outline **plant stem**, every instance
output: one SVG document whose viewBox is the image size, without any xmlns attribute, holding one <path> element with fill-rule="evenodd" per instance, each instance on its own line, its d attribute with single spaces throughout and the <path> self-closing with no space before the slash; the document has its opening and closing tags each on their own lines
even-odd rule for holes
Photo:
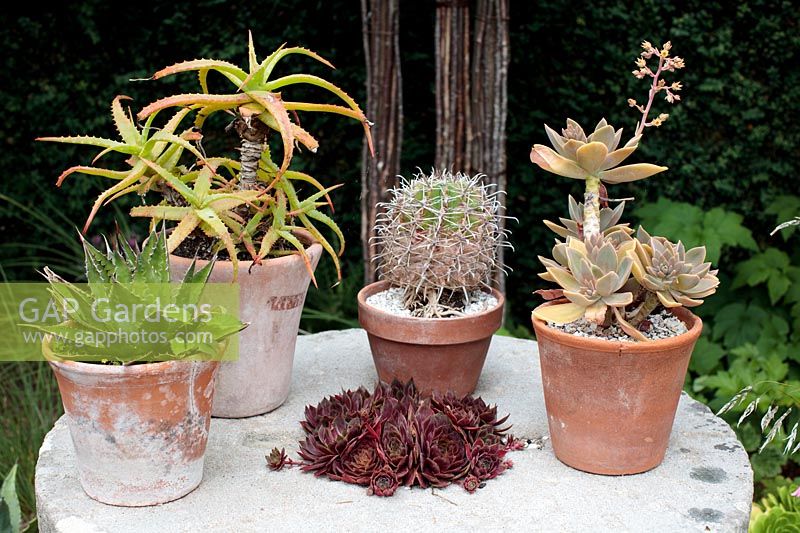
<svg viewBox="0 0 800 533">
<path fill-rule="evenodd" d="M 239 179 L 238 188 L 242 190 L 250 190 L 258 188 L 258 180 L 257 173 L 260 161 L 267 140 L 268 128 L 260 120 L 240 117 L 236 121 L 234 126 L 241 140 L 240 155 L 241 169 Z"/>
<path fill-rule="evenodd" d="M 644 320 L 657 308 L 660 303 L 660 301 L 655 293 L 647 291 L 644 301 L 638 309 L 635 315 L 627 321 L 634 327 L 639 325 Z"/>
<path fill-rule="evenodd" d="M 659 62 L 657 70 L 653 76 L 653 80 L 648 95 L 649 97 L 648 102 L 643 112 L 642 118 L 634 135 L 641 135 L 646 125 L 646 121 L 657 91 L 659 77 L 662 71 L 664 62 L 664 58 L 659 55 Z"/>
<path fill-rule="evenodd" d="M 600 224 L 599 220 L 600 208 L 600 188 L 601 184 L 600 179 L 595 176 L 589 176 L 586 180 L 586 185 L 584 197 L 583 230 L 584 240 L 600 234 Z"/>
</svg>

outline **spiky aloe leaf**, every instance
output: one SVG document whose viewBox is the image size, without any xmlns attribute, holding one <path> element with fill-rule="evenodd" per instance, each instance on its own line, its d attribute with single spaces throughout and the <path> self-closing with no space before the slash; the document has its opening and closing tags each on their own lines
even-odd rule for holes
<svg viewBox="0 0 800 533">
<path fill-rule="evenodd" d="M 141 110 L 136 116 L 141 120 L 145 119 L 151 114 L 170 107 L 181 106 L 222 106 L 232 109 L 250 102 L 250 97 L 245 94 L 224 94 L 220 95 L 196 93 L 186 93 L 163 98 L 152 103 Z"/>
<path fill-rule="evenodd" d="M 222 60 L 200 59 L 195 59 L 174 64 L 164 68 L 155 73 L 152 78 L 155 80 L 178 73 L 183 72 L 211 70 L 218 72 L 230 80 L 233 84 L 239 84 L 247 77 L 247 73 L 234 64 Z"/>
<path fill-rule="evenodd" d="M 113 100 L 111 106 L 111 110 L 114 124 L 120 136 L 126 144 L 135 145 L 139 143 L 141 138 L 140 133 L 132 120 L 122 107 L 121 100 L 131 100 L 130 96 L 118 95 Z"/>
</svg>

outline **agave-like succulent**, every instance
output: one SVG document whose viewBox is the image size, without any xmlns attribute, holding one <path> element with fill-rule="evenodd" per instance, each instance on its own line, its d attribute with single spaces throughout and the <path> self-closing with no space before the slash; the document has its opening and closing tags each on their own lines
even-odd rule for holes
<svg viewBox="0 0 800 533">
<path fill-rule="evenodd" d="M 600 325 L 607 321 L 609 308 L 616 309 L 621 308 L 633 302 L 633 294 L 629 292 L 619 292 L 629 279 L 634 261 L 627 253 L 630 246 L 618 248 L 601 236 L 585 242 L 569 237 L 566 243 L 557 244 L 553 251 L 553 255 L 556 261 L 540 257 L 541 262 L 546 266 L 546 273 L 540 274 L 543 279 L 556 282 L 562 287 L 564 295 L 570 302 L 546 306 L 534 311 L 534 316 L 542 320 L 559 324 L 568 323 L 582 318 Z"/>
<path fill-rule="evenodd" d="M 546 226 L 560 237 L 565 238 L 571 237 L 583 240 L 584 236 L 583 228 L 584 222 L 584 203 L 578 202 L 570 195 L 568 198 L 568 206 L 570 218 L 559 217 L 562 227 L 548 220 L 543 221 Z M 599 215 L 600 231 L 606 236 L 612 233 L 619 231 L 629 235 L 633 233 L 628 223 L 619 223 L 625 207 L 625 201 L 618 204 L 615 208 L 603 207 L 600 211 Z"/>
<path fill-rule="evenodd" d="M 637 233 L 635 252 L 628 254 L 635 260 L 632 271 L 635 278 L 644 288 L 656 294 L 663 307 L 671 308 L 683 306 L 694 307 L 702 304 L 704 298 L 714 293 L 720 282 L 716 275 L 719 270 L 711 270 L 711 262 L 705 262 L 706 250 L 704 246 L 696 247 L 686 251 L 682 242 L 674 243 L 662 237 L 651 237 L 641 226 Z"/>
<path fill-rule="evenodd" d="M 581 126 L 572 119 L 567 119 L 567 126 L 560 135 L 545 124 L 545 130 L 554 148 L 539 144 L 534 145 L 531 152 L 531 161 L 545 170 L 568 178 L 581 179 L 594 177 L 611 184 L 640 180 L 666 170 L 666 167 L 643 163 L 622 166 L 618 166 L 634 152 L 638 146 L 641 135 L 636 135 L 619 149 L 623 129 L 616 130 L 602 118 L 592 133 L 587 136 Z"/>
<path fill-rule="evenodd" d="M 493 478 L 512 466 L 504 457 L 508 451 L 521 449 L 520 442 L 504 435 L 508 428 L 501 428 L 507 417 L 498 419 L 496 407 L 487 405 L 482 399 L 469 396 L 458 398 L 451 394 L 433 398 L 422 398 L 412 382 L 404 384 L 396 381 L 390 385 L 380 382 L 371 394 L 362 388 L 326 398 L 317 405 L 306 407 L 305 420 L 300 423 L 307 435 L 298 452 L 303 461 L 295 462 L 285 457 L 281 450 L 276 449 L 266 458 L 270 469 L 277 470 L 285 465 L 297 466 L 316 475 L 351 483 L 369 486 L 368 493 L 388 497 L 400 486 L 440 487 L 460 482 L 469 475 L 475 480 L 462 483 L 468 491 L 478 488 L 473 481 Z"/>
</svg>

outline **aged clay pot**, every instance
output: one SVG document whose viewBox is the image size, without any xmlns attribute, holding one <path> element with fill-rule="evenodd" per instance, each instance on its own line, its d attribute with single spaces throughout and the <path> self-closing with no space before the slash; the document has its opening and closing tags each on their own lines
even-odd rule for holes
<svg viewBox="0 0 800 533">
<path fill-rule="evenodd" d="M 303 260 L 298 254 L 263 260 L 261 265 L 252 265 L 252 261 L 239 261 L 240 311 L 239 319 L 250 324 L 239 336 L 239 358 L 235 361 L 223 361 L 217 377 L 216 394 L 212 415 L 216 417 L 237 418 L 259 415 L 273 410 L 283 404 L 289 394 L 295 345 L 303 306 L 310 281 L 310 277 Z M 296 235 L 307 245 L 306 252 L 313 268 L 317 267 L 323 248 L 306 232 L 297 230 Z M 209 278 L 210 282 L 229 282 L 233 280 L 233 270 L 231 261 L 217 261 Z M 174 255 L 170 255 L 171 279 L 181 280 L 192 260 Z M 208 262 L 197 260 L 197 268 L 201 268 Z"/>
<path fill-rule="evenodd" d="M 214 379 L 220 362 L 172 361 L 124 366 L 116 366 L 66 361 L 50 361 L 56 375 L 71 436 L 74 445 L 80 482 L 84 490 L 91 498 L 107 504 L 132 507 L 161 504 L 180 498 L 194 490 L 201 483 L 214 391 Z"/>
<path fill-rule="evenodd" d="M 676 337 L 648 342 L 624 342 L 582 338 L 550 328 L 541 320 L 532 318 L 538 343 L 545 402 L 551 439 L 556 456 L 563 463 L 580 470 L 597 474 L 616 475 L 641 473 L 658 466 L 664 458 L 692 350 L 702 330 L 702 321 L 685 308 L 672 309 L 673 314 L 686 324 L 688 332 Z"/>
<path fill-rule="evenodd" d="M 451 391 L 460 396 L 472 393 L 477 385 L 493 335 L 501 326 L 505 298 L 498 290 L 492 290 L 498 302 L 496 307 L 482 313 L 458 318 L 430 319 L 394 316 L 365 303 L 367 298 L 391 287 L 387 281 L 380 281 L 364 287 L 358 295 L 359 322 L 367 332 L 373 358 L 380 380 L 386 382 L 398 379 L 404 382 L 412 378 L 422 394 Z"/>
</svg>

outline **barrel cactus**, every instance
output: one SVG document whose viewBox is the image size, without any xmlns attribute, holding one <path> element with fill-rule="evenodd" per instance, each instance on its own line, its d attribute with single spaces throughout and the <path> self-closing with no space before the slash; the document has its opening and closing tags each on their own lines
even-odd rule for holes
<svg viewBox="0 0 800 533">
<path fill-rule="evenodd" d="M 470 292 L 490 286 L 493 272 L 502 266 L 497 263 L 498 248 L 504 244 L 505 231 L 501 227 L 500 203 L 493 185 L 482 183 L 483 175 L 469 176 L 444 170 L 435 170 L 428 174 L 420 173 L 410 180 L 402 180 L 401 185 L 391 191 L 391 201 L 379 204 L 381 211 L 376 224 L 376 238 L 380 252 L 377 257 L 380 277 L 403 290 L 406 307 L 416 316 L 432 317 L 455 313 L 468 301 Z"/>
</svg>

